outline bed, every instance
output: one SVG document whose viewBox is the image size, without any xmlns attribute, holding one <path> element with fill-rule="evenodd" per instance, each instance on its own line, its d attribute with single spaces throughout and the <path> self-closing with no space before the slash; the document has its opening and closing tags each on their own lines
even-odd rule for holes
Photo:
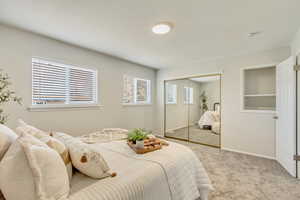
<svg viewBox="0 0 300 200">
<path fill-rule="evenodd" d="M 199 122 L 198 120 L 198 124 L 201 129 L 208 128 L 214 133 L 216 134 L 220 134 L 220 103 L 214 103 L 213 110 L 211 111 L 207 111 L 201 116 Z"/>
<path fill-rule="evenodd" d="M 128 135 L 123 133 L 114 133 L 112 137 L 110 130 L 108 134 L 95 133 L 87 136 L 78 137 L 100 152 L 108 164 L 112 172 L 116 172 L 117 176 L 100 179 L 96 179 L 90 178 L 78 172 L 74 172 L 70 185 L 71 190 L 68 199 L 61 200 L 208 200 L 208 193 L 213 190 L 210 180 L 206 172 L 198 158 L 192 150 L 186 146 L 171 142 L 166 146 L 159 150 L 144 154 L 136 154 L 127 144 L 122 135 Z M 4 199 L 0 194 L 0 199 Z M 106 135 L 110 135 L 109 139 Z"/>
<path fill-rule="evenodd" d="M 114 141 L 103 143 L 91 144 L 95 148 L 101 152 L 111 169 L 117 173 L 116 177 L 97 180 L 89 178 L 77 172 L 72 179 L 71 186 L 71 193 L 68 200 L 147 200 L 194 200 L 199 199 L 204 200 L 208 200 L 208 194 L 213 188 L 205 170 L 196 155 L 188 148 L 179 144 L 170 142 L 169 146 L 157 151 L 141 155 L 137 154 L 129 148 L 125 141 Z"/>
</svg>

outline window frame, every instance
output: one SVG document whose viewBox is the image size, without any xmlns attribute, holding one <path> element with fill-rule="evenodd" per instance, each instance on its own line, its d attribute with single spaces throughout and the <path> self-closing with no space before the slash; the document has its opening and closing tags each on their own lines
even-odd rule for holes
<svg viewBox="0 0 300 200">
<path fill-rule="evenodd" d="M 72 64 L 66 64 L 62 62 L 59 61 L 42 58 L 32 57 L 31 64 L 31 77 L 32 75 L 31 82 L 31 104 L 28 108 L 29 111 L 42 111 L 50 109 L 79 108 L 85 108 L 98 107 L 103 106 L 99 103 L 98 90 L 98 71 L 96 68 L 88 67 L 79 67 Z M 64 67 L 67 69 L 67 76 L 69 75 L 70 71 L 69 69 L 72 69 L 93 72 L 94 78 L 93 82 L 95 85 L 94 84 L 95 90 L 93 96 L 93 101 L 81 102 L 77 102 L 75 103 L 69 100 L 70 95 L 68 94 L 66 98 L 68 103 L 58 104 L 35 104 L 33 98 L 33 91 L 34 87 L 33 86 L 34 79 L 33 72 L 34 74 L 33 65 L 34 60 L 36 62 L 41 62 L 59 66 Z M 69 77 L 66 77 L 68 83 Z M 67 87 L 69 91 L 69 86 L 67 86 Z"/>
<path fill-rule="evenodd" d="M 152 105 L 152 79 L 140 78 L 126 74 L 124 74 L 123 77 L 123 84 L 122 97 L 121 104 L 124 106 L 147 106 Z M 140 81 L 146 81 L 147 83 L 147 97 L 148 97 L 146 101 L 137 101 L 137 81 Z M 132 80 L 129 83 L 130 84 L 132 89 L 132 95 L 129 99 L 131 100 L 128 102 L 124 102 L 124 93 L 125 88 L 128 88 L 128 85 L 126 85 L 127 83 L 125 83 L 125 79 L 124 76 Z M 128 99 L 127 96 L 125 99 Z"/>
<path fill-rule="evenodd" d="M 133 103 L 135 105 L 144 105 L 151 104 L 152 102 L 152 97 L 151 92 L 152 94 L 151 87 L 151 80 L 148 79 L 136 78 L 137 77 L 133 78 L 133 85 L 134 83 L 133 88 L 134 88 Z M 147 100 L 145 101 L 137 101 L 137 82 L 139 81 L 144 81 L 146 82 L 147 90 Z"/>
<path fill-rule="evenodd" d="M 166 84 L 166 104 L 177 104 L 177 84 L 167 83 Z M 172 89 L 172 93 L 173 97 L 172 96 L 173 101 L 169 101 L 169 89 Z M 169 87 L 172 86 L 172 88 Z"/>
</svg>

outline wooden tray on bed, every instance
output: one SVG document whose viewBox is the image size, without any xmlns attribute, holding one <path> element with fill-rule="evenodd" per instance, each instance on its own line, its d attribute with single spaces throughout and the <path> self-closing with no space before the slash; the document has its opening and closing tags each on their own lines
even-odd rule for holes
<svg viewBox="0 0 300 200">
<path fill-rule="evenodd" d="M 127 142 L 127 143 L 131 148 L 133 150 L 138 154 L 143 154 L 157 150 L 161 149 L 163 145 L 164 145 L 168 146 L 167 145 L 169 144 L 165 142 L 158 139 L 154 139 L 156 140 L 145 140 L 144 144 L 144 148 L 136 148 L 136 144 L 132 143 L 134 142 L 128 141 Z"/>
</svg>

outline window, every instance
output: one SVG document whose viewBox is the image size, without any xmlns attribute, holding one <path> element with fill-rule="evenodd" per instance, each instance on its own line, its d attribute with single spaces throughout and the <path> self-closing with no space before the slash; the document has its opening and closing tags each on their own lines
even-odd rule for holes
<svg viewBox="0 0 300 200">
<path fill-rule="evenodd" d="M 177 102 L 177 85 L 175 84 L 166 83 L 166 103 L 169 104 L 176 104 Z"/>
<path fill-rule="evenodd" d="M 193 104 L 193 88 L 189 87 L 184 87 L 184 104 Z"/>
<path fill-rule="evenodd" d="M 123 97 L 123 101 L 122 99 L 123 104 L 150 104 L 151 102 L 151 81 L 149 80 L 144 79 L 136 78 L 126 75 L 124 75 L 124 80 Z"/>
<path fill-rule="evenodd" d="M 93 104 L 97 103 L 97 71 L 95 70 L 81 68 L 69 65 L 62 64 L 39 59 L 32 59 L 32 105 L 74 105 Z"/>
</svg>

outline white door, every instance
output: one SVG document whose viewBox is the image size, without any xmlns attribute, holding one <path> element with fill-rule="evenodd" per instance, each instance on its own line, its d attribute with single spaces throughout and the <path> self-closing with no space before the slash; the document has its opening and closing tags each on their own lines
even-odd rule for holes
<svg viewBox="0 0 300 200">
<path fill-rule="evenodd" d="M 277 82 L 277 94 L 276 103 L 278 119 L 276 125 L 277 128 L 276 133 L 276 156 L 277 160 L 292 176 L 296 177 L 296 161 L 294 161 L 293 157 L 296 151 L 296 88 L 296 73 L 293 68 L 294 66 L 294 59 L 295 58 L 291 57 L 286 60 L 278 65 L 276 70 Z"/>
</svg>

